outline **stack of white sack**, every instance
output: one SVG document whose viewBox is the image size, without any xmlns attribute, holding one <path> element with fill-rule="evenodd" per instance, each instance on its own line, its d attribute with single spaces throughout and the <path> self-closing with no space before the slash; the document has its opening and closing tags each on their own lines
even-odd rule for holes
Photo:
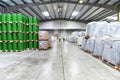
<svg viewBox="0 0 120 80">
<path fill-rule="evenodd" d="M 66 39 L 68 42 L 75 43 L 77 42 L 75 38 L 71 36 L 68 36 Z"/>
<path fill-rule="evenodd" d="M 77 40 L 77 45 L 81 45 L 80 46 L 82 45 L 82 41 L 85 35 L 85 31 L 81 31 L 80 33 L 79 31 L 79 36 Z"/>
<path fill-rule="evenodd" d="M 104 35 L 106 39 L 106 35 L 108 37 L 110 37 L 111 32 L 110 34 L 110 28 L 109 23 L 105 22 L 90 22 L 92 23 L 88 23 L 86 33 L 86 37 L 85 38 L 86 40 L 83 39 L 82 47 L 85 51 L 86 50 L 93 52 L 95 49 L 95 42 L 100 39 L 104 37 Z"/>
<path fill-rule="evenodd" d="M 103 51 L 104 47 L 104 41 L 110 38 L 109 36 L 105 36 L 101 37 L 97 37 L 95 40 L 94 44 L 93 55 L 98 56 L 102 56 Z"/>
<path fill-rule="evenodd" d="M 120 65 L 120 38 L 113 38 L 106 40 L 104 43 L 104 47 L 102 56 L 103 60 L 106 60 L 111 63 L 115 65 Z"/>
<path fill-rule="evenodd" d="M 108 25 L 110 25 L 111 35 L 111 37 L 120 37 L 120 22 L 112 22 Z"/>
</svg>

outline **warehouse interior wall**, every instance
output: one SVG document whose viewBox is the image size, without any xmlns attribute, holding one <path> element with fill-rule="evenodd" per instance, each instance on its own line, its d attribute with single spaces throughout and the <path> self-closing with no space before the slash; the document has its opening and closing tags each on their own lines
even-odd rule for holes
<svg viewBox="0 0 120 80">
<path fill-rule="evenodd" d="M 50 35 L 54 35 L 54 32 L 57 31 L 58 32 L 60 36 L 65 36 L 65 37 L 69 35 L 74 31 L 82 31 L 80 30 L 84 31 L 86 27 L 86 24 L 78 22 L 72 21 L 58 20 L 54 21 L 41 22 L 39 25 L 40 32 L 41 31 L 45 31 L 45 30 L 49 32 Z"/>
<path fill-rule="evenodd" d="M 58 21 L 51 21 L 45 22 L 41 22 L 39 26 L 40 26 L 40 29 L 55 29 L 53 30 L 58 29 L 85 29 L 86 24 L 78 22 L 70 21 L 60 20 L 56 20 Z"/>
</svg>

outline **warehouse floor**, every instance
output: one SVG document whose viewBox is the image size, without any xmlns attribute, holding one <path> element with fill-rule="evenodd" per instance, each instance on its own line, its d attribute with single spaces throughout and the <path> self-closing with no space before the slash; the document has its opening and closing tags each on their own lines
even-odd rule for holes
<svg viewBox="0 0 120 80">
<path fill-rule="evenodd" d="M 1 53 L 0 56 L 0 80 L 120 80 L 120 72 L 106 65 L 99 60 L 96 59 L 79 49 L 79 47 L 74 44 L 73 44 L 66 42 L 54 42 L 52 48 L 46 51 L 41 50 L 41 51 L 36 50 L 34 51 L 27 51 L 16 53 Z"/>
</svg>

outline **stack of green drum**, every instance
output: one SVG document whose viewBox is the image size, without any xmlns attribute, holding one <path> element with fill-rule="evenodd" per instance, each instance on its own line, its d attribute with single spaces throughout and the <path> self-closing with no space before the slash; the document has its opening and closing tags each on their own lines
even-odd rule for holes
<svg viewBox="0 0 120 80">
<path fill-rule="evenodd" d="M 35 17 L 31 17 L 29 18 L 20 13 L 16 14 L 1 14 L 0 17 L 0 50 L 5 51 L 22 51 L 27 49 L 28 48 L 37 48 L 37 33 L 39 29 L 38 28 L 38 19 Z"/>
<path fill-rule="evenodd" d="M 28 26 L 27 30 L 28 40 L 27 41 L 29 50 L 30 49 L 37 49 L 38 47 L 38 33 L 39 29 L 38 22 L 38 18 L 36 17 L 28 17 Z"/>
</svg>

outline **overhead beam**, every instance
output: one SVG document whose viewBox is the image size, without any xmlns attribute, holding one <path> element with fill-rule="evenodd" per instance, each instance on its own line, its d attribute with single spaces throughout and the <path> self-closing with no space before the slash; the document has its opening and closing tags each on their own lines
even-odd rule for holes
<svg viewBox="0 0 120 80">
<path fill-rule="evenodd" d="M 112 5 L 96 4 L 92 3 L 88 3 L 84 2 L 81 4 L 77 1 L 59 1 L 59 3 L 67 3 L 72 4 L 85 5 L 98 7 L 103 8 L 105 8 L 118 11 L 120 7 L 120 6 Z M 21 8 L 22 7 L 26 8 L 25 7 L 35 6 L 39 5 L 43 5 L 50 4 L 57 3 L 57 1 L 44 1 L 44 3 L 38 2 L 33 3 L 21 4 L 17 5 L 13 6 L 15 5 L 11 6 L 8 6 L 9 11 L 16 11 L 14 10 Z"/>
<path fill-rule="evenodd" d="M 84 23 L 88 23 L 92 21 L 85 20 L 81 20 L 71 19 L 61 18 L 63 19 L 59 18 L 55 18 L 57 19 L 53 19 L 41 20 L 41 22 L 52 21 L 59 20 L 72 21 Z"/>
</svg>

